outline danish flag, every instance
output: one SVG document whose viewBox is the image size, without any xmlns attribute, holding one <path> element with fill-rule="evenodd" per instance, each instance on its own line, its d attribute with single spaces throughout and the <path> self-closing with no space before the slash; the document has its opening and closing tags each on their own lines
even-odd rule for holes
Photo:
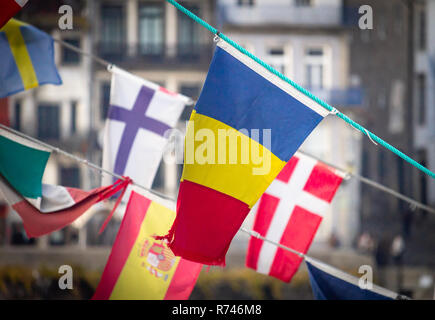
<svg viewBox="0 0 435 320">
<path fill-rule="evenodd" d="M 302 253 L 306 253 L 325 214 L 334 196 L 344 177 L 343 173 L 300 153 L 296 153 L 290 160 L 260 199 L 253 229 L 262 236 Z M 257 238 L 251 237 L 249 244 L 246 262 L 247 267 L 254 269 L 258 272 L 272 276 L 289 283 L 301 263 L 302 258 L 290 252 Z"/>
</svg>

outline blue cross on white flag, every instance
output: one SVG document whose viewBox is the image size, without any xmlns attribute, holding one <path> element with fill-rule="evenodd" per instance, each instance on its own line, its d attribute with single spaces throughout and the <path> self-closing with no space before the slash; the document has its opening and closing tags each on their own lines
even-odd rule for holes
<svg viewBox="0 0 435 320">
<path fill-rule="evenodd" d="M 158 169 L 167 141 L 164 133 L 175 126 L 189 98 L 176 93 L 172 93 L 156 84 L 135 76 L 115 67 L 111 67 L 112 77 L 110 101 L 110 106 L 105 127 L 103 153 L 103 168 L 121 175 L 128 176 L 138 183 L 150 189 Z M 113 178 L 105 175 L 103 179 L 103 185 L 111 182 Z"/>
</svg>

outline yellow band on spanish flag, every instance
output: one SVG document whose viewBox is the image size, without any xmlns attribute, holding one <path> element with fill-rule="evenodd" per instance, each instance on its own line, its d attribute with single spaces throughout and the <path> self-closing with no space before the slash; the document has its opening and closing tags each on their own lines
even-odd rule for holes
<svg viewBox="0 0 435 320">
<path fill-rule="evenodd" d="M 153 236 L 167 232 L 171 225 L 175 217 L 176 213 L 154 202 L 150 204 L 138 236 L 110 297 L 115 300 L 127 298 L 133 300 L 148 300 L 155 299 L 160 300 L 164 299 L 166 292 L 171 281 L 180 259 L 175 257 L 170 249 L 161 241 L 154 240 Z M 141 286 L 133 285 L 137 283 L 147 284 Z M 159 256 L 164 258 L 159 261 Z"/>
</svg>

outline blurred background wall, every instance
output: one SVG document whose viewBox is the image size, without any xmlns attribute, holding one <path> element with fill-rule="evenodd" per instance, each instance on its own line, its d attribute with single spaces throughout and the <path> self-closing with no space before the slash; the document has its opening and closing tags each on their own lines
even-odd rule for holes
<svg viewBox="0 0 435 320">
<path fill-rule="evenodd" d="M 408 0 L 190 0 L 179 2 L 287 76 L 421 163 L 435 171 L 435 0 L 418 1 Z M 111 62 L 137 75 L 195 99 L 199 96 L 214 49 L 213 35 L 162 0 L 43 0 L 31 0 L 17 17 L 60 39 Z M 309 253 L 343 269 L 355 272 L 362 263 L 390 270 L 380 284 L 392 289 L 427 298 L 433 293 L 433 282 L 427 285 L 434 275 L 435 256 L 432 251 L 435 243 L 435 218 L 375 189 L 351 179 L 344 182 L 321 226 Z M 98 63 L 55 43 L 56 62 L 64 84 L 58 87 L 48 85 L 14 95 L 0 102 L 0 122 L 101 165 L 102 133 L 110 99 L 110 73 Z M 104 266 L 123 214 L 123 206 L 101 236 L 97 236 L 98 229 L 111 207 L 111 202 L 93 206 L 91 219 L 38 239 L 27 239 L 18 215 L 4 204 L 0 212 L 0 265 L 18 265 L 36 268 L 45 265 L 55 267 L 68 262 L 99 273 Z M 435 205 L 435 181 L 419 172 L 393 154 L 375 145 L 366 137 L 336 117 L 327 117 L 302 146 L 303 150 L 326 161 L 379 182 L 426 204 Z M 88 189 L 99 186 L 100 175 L 90 169 L 53 153 L 44 176 L 44 182 Z M 234 271 L 234 277 L 242 277 L 238 270 L 243 267 L 248 239 L 246 235 L 238 234 L 230 247 L 227 271 L 214 269 L 200 278 L 207 284 L 212 276 Z M 152 188 L 176 197 L 182 165 L 162 163 Z M 74 14 L 74 30 L 58 29 L 59 7 L 63 4 L 71 4 Z M 363 4 L 373 7 L 373 29 L 360 30 L 358 10 Z M 395 256 L 391 252 L 394 240 L 405 243 L 405 251 Z M 192 107 L 182 114 L 178 127 L 183 132 Z M 251 213 L 244 223 L 251 227 L 254 218 Z M 249 280 L 257 277 L 254 272 L 245 269 Z M 294 294 L 279 297 L 298 297 Z M 192 297 L 205 297 L 199 293 Z"/>
</svg>

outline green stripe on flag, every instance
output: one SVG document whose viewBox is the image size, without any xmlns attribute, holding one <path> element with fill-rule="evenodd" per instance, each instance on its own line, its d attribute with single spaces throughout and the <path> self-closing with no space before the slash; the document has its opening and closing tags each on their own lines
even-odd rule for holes
<svg viewBox="0 0 435 320">
<path fill-rule="evenodd" d="M 0 173 L 10 184 L 15 190 L 23 196 L 29 198 L 37 198 L 42 196 L 42 179 L 47 162 L 50 155 L 50 152 L 40 150 L 29 147 L 9 139 L 3 136 L 0 136 Z"/>
</svg>

